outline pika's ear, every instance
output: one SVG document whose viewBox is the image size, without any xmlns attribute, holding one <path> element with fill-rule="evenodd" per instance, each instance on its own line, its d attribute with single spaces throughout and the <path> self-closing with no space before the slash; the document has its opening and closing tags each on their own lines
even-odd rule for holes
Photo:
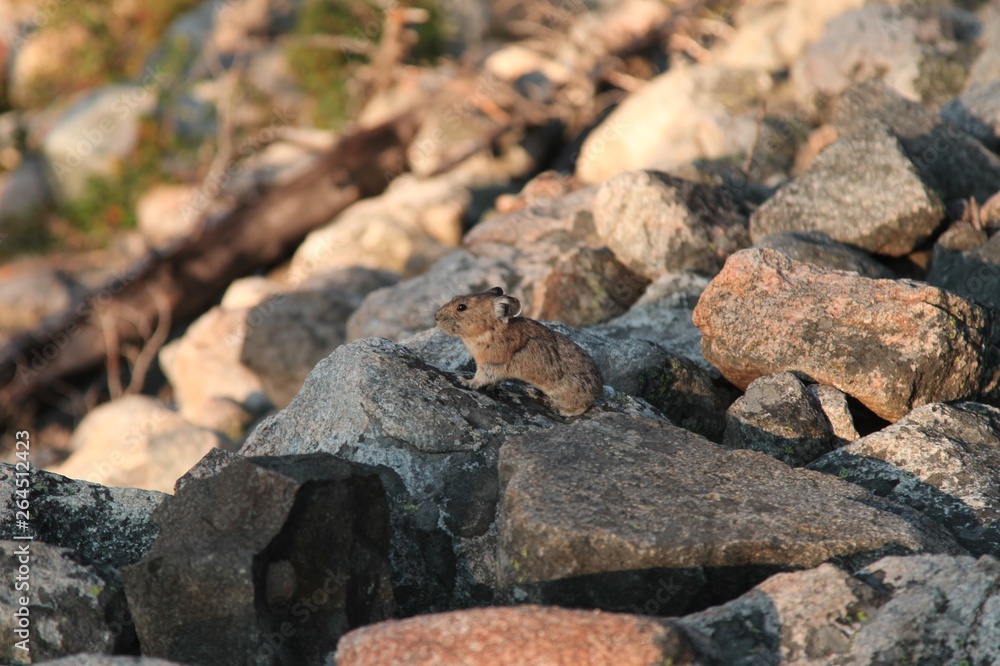
<svg viewBox="0 0 1000 666">
<path fill-rule="evenodd" d="M 502 322 L 507 323 L 510 318 L 517 317 L 521 311 L 521 304 L 516 298 L 509 296 L 503 296 L 494 302 L 494 311 L 496 315 Z"/>
<path fill-rule="evenodd" d="M 497 286 L 484 293 L 496 296 L 503 296 L 504 293 L 501 287 Z"/>
</svg>

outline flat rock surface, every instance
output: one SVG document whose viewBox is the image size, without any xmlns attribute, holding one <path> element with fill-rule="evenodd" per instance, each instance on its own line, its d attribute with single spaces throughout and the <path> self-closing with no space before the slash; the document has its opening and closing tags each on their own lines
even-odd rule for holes
<svg viewBox="0 0 1000 666">
<path fill-rule="evenodd" d="M 824 456 L 809 466 L 813 469 L 837 475 L 877 494 L 919 510 L 954 532 L 959 541 L 974 554 L 1000 555 L 1000 480 L 996 477 L 1000 464 L 1000 409 L 976 403 L 926 405 L 914 410 L 893 425 L 858 440 Z"/>
<path fill-rule="evenodd" d="M 336 656 L 337 666 L 466 666 L 472 664 L 479 666 L 603 666 L 607 664 L 622 666 L 646 666 L 652 664 L 696 664 L 688 640 L 677 631 L 651 619 L 629 615 L 531 605 L 514 607 L 474 609 L 421 616 L 401 621 L 390 621 L 363 628 L 347 634 L 339 644 Z"/>
<path fill-rule="evenodd" d="M 703 334 L 702 348 L 706 358 L 734 384 L 745 389 L 757 377 L 794 369 L 820 383 L 833 386 L 857 399 L 880 417 L 893 421 L 922 404 L 985 396 L 987 402 L 997 397 L 1000 374 L 998 347 L 1000 332 L 994 313 L 946 291 L 909 281 L 872 280 L 849 273 L 829 270 L 793 261 L 773 250 L 753 249 L 735 254 L 702 295 L 692 317 Z"/>
<path fill-rule="evenodd" d="M 582 585 L 600 583 L 595 575 L 647 570 L 676 572 L 680 588 L 697 583 L 690 570 L 700 570 L 711 580 L 713 569 L 758 571 L 810 567 L 831 559 L 865 563 L 884 551 L 963 552 L 945 531 L 914 511 L 880 499 L 854 485 L 806 470 L 795 469 L 757 452 L 725 450 L 696 435 L 668 424 L 611 416 L 510 440 L 501 451 L 500 566 L 502 582 L 531 596 L 546 583 L 568 584 L 565 579 L 575 579 Z M 633 603 L 640 605 L 654 590 L 639 588 Z M 679 599 L 693 590 L 673 590 Z"/>
</svg>

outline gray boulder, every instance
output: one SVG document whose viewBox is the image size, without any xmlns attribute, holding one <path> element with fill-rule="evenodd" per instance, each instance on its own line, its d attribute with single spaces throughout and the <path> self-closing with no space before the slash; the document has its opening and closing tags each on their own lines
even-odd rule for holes
<svg viewBox="0 0 1000 666">
<path fill-rule="evenodd" d="M 240 361 L 259 376 L 268 398 L 279 407 L 287 405 L 301 386 L 305 377 L 315 364 L 345 342 L 347 320 L 361 303 L 362 295 L 338 289 L 305 289 L 271 296 L 247 314 L 247 334 L 240 352 Z"/>
<path fill-rule="evenodd" d="M 983 232 L 972 229 L 953 228 L 940 237 L 934 247 L 931 266 L 927 279 L 930 284 L 980 302 L 1000 310 L 1000 234 L 995 234 L 989 240 Z M 971 236 L 979 236 L 971 245 L 966 243 Z"/>
<path fill-rule="evenodd" d="M 837 270 L 853 271 L 863 276 L 878 279 L 891 279 L 895 277 L 893 271 L 881 264 L 864 251 L 854 246 L 832 240 L 827 234 L 817 231 L 790 231 L 767 235 L 757 240 L 754 246 L 777 250 L 791 259 Z"/>
<path fill-rule="evenodd" d="M 741 666 L 829 664 L 861 665 L 876 664 L 990 664 L 1000 662 L 1000 627 L 996 620 L 1000 607 L 1000 563 L 995 558 L 941 555 L 887 556 L 853 575 L 827 564 L 805 571 L 775 575 L 736 600 L 675 621 L 690 635 L 710 640 L 711 648 L 702 647 L 703 662 Z"/>
<path fill-rule="evenodd" d="M 167 495 L 156 491 L 133 488 L 107 487 L 94 483 L 72 479 L 36 468 L 32 469 L 28 477 L 18 477 L 15 465 L 0 463 L 0 514 L 14 517 L 19 498 L 17 480 L 27 478 L 32 516 L 30 527 L 36 541 L 72 549 L 88 560 L 118 567 L 137 561 L 149 550 L 159 531 L 151 516 Z M 16 533 L 14 521 L 0 521 L 0 539 L 12 539 Z"/>
<path fill-rule="evenodd" d="M 941 201 L 932 189 L 924 183 L 899 142 L 880 124 L 874 122 L 843 135 L 816 158 L 807 171 L 784 186 L 751 216 L 750 231 L 755 244 L 771 234 L 794 231 L 819 231 L 836 241 L 856 246 L 874 253 L 898 256 L 907 254 L 930 236 L 943 220 L 944 210 Z"/>
<path fill-rule="evenodd" d="M 392 340 L 397 340 L 434 326 L 434 314 L 439 307 L 456 295 L 484 291 L 498 285 L 509 292 L 517 280 L 515 267 L 503 260 L 484 260 L 464 249 L 457 249 L 439 260 L 424 274 L 393 286 L 379 289 L 367 295 L 360 307 L 349 317 L 347 328 L 347 341 L 370 337 L 382 337 Z"/>
<path fill-rule="evenodd" d="M 691 270 L 711 275 L 717 272 L 731 253 L 749 246 L 747 221 L 735 202 L 723 190 L 678 178 L 658 171 L 630 171 L 615 176 L 601 186 L 594 200 L 594 222 L 598 235 L 627 267 L 650 280 L 666 273 Z"/>
<path fill-rule="evenodd" d="M 701 350 L 701 333 L 692 321 L 692 313 L 700 295 L 709 282 L 708 278 L 689 272 L 665 274 L 652 282 L 641 297 L 623 314 L 604 323 L 590 326 L 587 330 L 606 337 L 625 340 L 632 339 L 649 340 L 696 363 L 714 377 L 720 377 L 719 372 L 704 359 Z"/>
<path fill-rule="evenodd" d="M 375 471 L 323 454 L 233 460 L 214 476 L 191 481 L 158 508 L 154 517 L 162 531 L 152 550 L 139 562 L 121 569 L 129 604 L 144 654 L 186 663 L 209 664 L 321 664 L 343 634 L 355 626 L 386 618 L 394 609 L 388 562 L 389 522 L 383 487 Z"/>
<path fill-rule="evenodd" d="M 884 126 L 899 142 L 922 181 L 945 201 L 973 198 L 982 203 L 1000 189 L 1000 159 L 974 138 L 926 107 L 903 97 L 880 80 L 872 80 L 850 87 L 838 101 L 832 122 L 840 135 L 844 136 L 869 127 L 876 122 Z M 874 174 L 873 181 L 890 190 L 880 174 Z M 902 198 L 902 192 L 892 192 Z"/>
<path fill-rule="evenodd" d="M 118 573 L 108 565 L 88 562 L 73 550 L 37 541 L 19 540 L 0 540 L 0 556 L 6 564 L 0 574 L 0 584 L 6 592 L 0 596 L 0 630 L 6 638 L 0 646 L 0 661 L 18 664 L 38 662 L 83 652 L 108 653 L 128 653 L 137 651 L 136 633 L 131 620 Z"/>
<path fill-rule="evenodd" d="M 809 468 L 832 474 L 863 487 L 875 494 L 918 510 L 953 532 L 958 540 L 973 554 L 1000 555 L 1000 483 L 996 471 L 1000 466 L 1000 409 L 976 403 L 933 404 L 920 407 L 892 425 L 826 455 L 811 464 Z"/>
<path fill-rule="evenodd" d="M 643 612 L 646 600 L 657 594 L 657 612 L 665 615 L 681 613 L 733 598 L 777 571 L 811 567 L 830 560 L 855 569 L 889 553 L 925 552 L 964 553 L 948 532 L 914 510 L 884 500 L 843 481 L 785 465 L 768 456 L 748 451 L 727 451 L 694 434 L 662 422 L 608 415 L 511 440 L 502 448 L 499 466 L 502 499 L 499 518 L 499 576 L 510 598 L 520 601 Z"/>
<path fill-rule="evenodd" d="M 406 614 L 492 601 L 495 584 L 495 531 L 493 527 L 498 497 L 496 461 L 499 448 L 510 436 L 546 430 L 565 421 L 540 405 L 522 385 L 505 383 L 492 392 L 468 390 L 459 384 L 456 376 L 429 365 L 413 351 L 384 339 L 369 338 L 343 346 L 315 367 L 288 408 L 261 423 L 240 452 L 245 455 L 283 455 L 321 451 L 378 468 L 389 496 L 394 536 L 392 545 L 393 583 L 402 613 Z M 604 396 L 581 420 L 611 411 L 657 417 L 647 404 L 606 387 Z M 442 353 L 442 365 L 455 362 Z"/>
<path fill-rule="evenodd" d="M 941 117 L 977 139 L 994 152 L 1000 147 L 1000 79 L 974 85 L 965 90 L 962 94 L 945 104 L 940 111 Z"/>
<path fill-rule="evenodd" d="M 875 78 L 883 80 L 901 94 L 929 105 L 942 103 L 960 90 L 977 49 L 975 44 L 982 28 L 974 14 L 956 9 L 936 9 L 927 5 L 897 6 L 868 5 L 843 14 L 829 21 L 821 38 L 811 45 L 792 67 L 792 79 L 799 102 L 821 106 L 823 102 L 836 97 L 851 84 Z"/>
<path fill-rule="evenodd" d="M 748 449 L 764 453 L 793 466 L 802 466 L 832 450 L 837 443 L 833 427 L 818 398 L 801 379 L 791 372 L 782 372 L 757 379 L 750 384 L 745 393 L 730 406 L 725 418 L 726 426 L 722 445 L 731 449 Z"/>
<path fill-rule="evenodd" d="M 79 99 L 66 109 L 47 132 L 42 143 L 42 152 L 50 173 L 50 184 L 57 199 L 65 202 L 77 200 L 84 195 L 89 178 L 113 178 L 121 168 L 124 160 L 137 146 L 140 138 L 140 119 L 155 109 L 157 101 L 156 86 L 163 73 L 155 72 L 146 77 L 142 85 L 115 84 L 96 89 Z"/>
</svg>

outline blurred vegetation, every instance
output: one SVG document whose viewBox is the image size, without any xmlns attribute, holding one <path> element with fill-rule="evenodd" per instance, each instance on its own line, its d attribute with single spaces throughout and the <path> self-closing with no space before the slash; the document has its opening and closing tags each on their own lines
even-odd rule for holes
<svg viewBox="0 0 1000 666">
<path fill-rule="evenodd" d="M 54 69 L 48 76 L 36 82 L 31 92 L 32 107 L 44 107 L 72 93 L 92 88 L 105 83 L 137 77 L 142 73 L 148 55 L 158 42 L 171 21 L 181 14 L 198 6 L 200 0 L 166 0 L 158 2 L 108 2 L 104 0 L 76 0 L 56 4 L 43 30 L 64 34 L 68 31 L 85 31 L 88 38 L 80 41 L 79 46 L 72 55 L 71 66 Z"/>
<path fill-rule="evenodd" d="M 90 179 L 82 196 L 4 226 L 5 239 L 0 245 L 0 261 L 28 253 L 37 254 L 66 249 L 86 249 L 105 246 L 119 230 L 136 228 L 136 200 L 156 183 L 197 182 L 217 150 L 214 126 L 218 119 L 214 109 L 207 109 L 194 128 L 183 116 L 193 83 L 188 77 L 201 47 L 181 37 L 168 39 L 163 33 L 176 17 L 202 4 L 200 0 L 168 0 L 164 2 L 83 0 L 59 4 L 42 29 L 62 35 L 73 33 L 77 38 L 67 40 L 72 65 L 55 68 L 51 76 L 40 79 L 30 92 L 32 107 L 42 108 L 73 93 L 118 81 L 142 79 L 144 68 L 153 61 L 159 78 L 157 113 L 141 119 L 138 146 L 120 165 L 114 176 Z M 297 10 L 293 28 L 281 41 L 289 66 L 308 102 L 297 114 L 317 128 L 338 129 L 359 110 L 364 98 L 363 68 L 369 64 L 366 55 L 330 46 L 330 35 L 375 49 L 381 39 L 385 22 L 384 8 L 375 0 L 305 0 Z M 412 5 L 428 12 L 428 21 L 408 27 L 417 35 L 408 59 L 413 62 L 428 63 L 445 52 L 444 20 L 436 0 L 413 0 Z M 234 93 L 237 105 L 266 108 L 274 103 L 251 85 L 241 81 Z M 255 128 L 244 122 L 233 130 L 235 143 L 251 134 Z"/>
<path fill-rule="evenodd" d="M 358 69 L 368 60 L 363 55 L 308 40 L 314 36 L 337 36 L 361 45 L 376 45 L 382 36 L 385 20 L 384 10 L 370 0 L 310 0 L 299 9 L 294 28 L 290 34 L 285 53 L 299 85 L 312 102 L 304 112 L 316 128 L 338 129 L 358 111 L 363 101 L 357 78 Z M 429 17 L 425 23 L 411 26 L 418 39 L 411 51 L 411 60 L 418 62 L 430 62 L 444 53 L 446 44 L 442 15 L 436 0 L 414 0 L 410 6 L 427 10 Z"/>
</svg>

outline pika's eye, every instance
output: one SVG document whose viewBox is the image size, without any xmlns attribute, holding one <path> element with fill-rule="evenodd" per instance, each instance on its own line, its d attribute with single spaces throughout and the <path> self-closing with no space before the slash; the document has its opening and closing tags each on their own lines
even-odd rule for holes
<svg viewBox="0 0 1000 666">
<path fill-rule="evenodd" d="M 460 311 L 464 311 L 467 309 L 467 305 L 463 303 L 464 304 L 459 304 L 457 307 L 457 311 L 462 312 Z"/>
</svg>

